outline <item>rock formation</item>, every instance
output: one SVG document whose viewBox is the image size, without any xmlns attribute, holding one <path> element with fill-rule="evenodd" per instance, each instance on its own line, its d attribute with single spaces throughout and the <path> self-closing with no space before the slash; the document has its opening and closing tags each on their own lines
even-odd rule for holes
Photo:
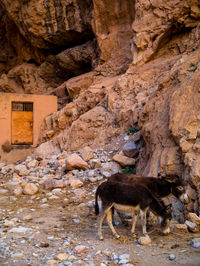
<svg viewBox="0 0 200 266">
<path fill-rule="evenodd" d="M 60 103 L 58 111 L 45 119 L 42 125 L 39 143 L 50 141 L 59 150 L 75 151 L 86 146 L 94 148 L 107 144 L 116 136 L 127 131 L 130 127 L 139 127 L 144 143 L 140 150 L 136 173 L 148 175 L 179 175 L 186 185 L 191 199 L 188 209 L 200 213 L 200 147 L 200 109 L 199 105 L 200 99 L 200 8 L 198 0 L 171 1 L 155 0 L 116 0 L 112 1 L 90 0 L 51 1 L 22 0 L 0 0 L 0 13 L 1 17 L 0 32 L 0 92 L 11 92 L 53 94 L 57 95 Z"/>
</svg>

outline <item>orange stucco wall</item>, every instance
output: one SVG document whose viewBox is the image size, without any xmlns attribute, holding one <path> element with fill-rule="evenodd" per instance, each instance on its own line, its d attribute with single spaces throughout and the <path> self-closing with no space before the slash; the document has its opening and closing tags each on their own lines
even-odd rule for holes
<svg viewBox="0 0 200 266">
<path fill-rule="evenodd" d="M 0 148 L 1 150 L 1 145 L 8 141 L 11 143 L 11 121 L 12 103 L 13 101 L 20 102 L 33 102 L 33 146 L 36 146 L 39 134 L 41 124 L 44 118 L 45 117 L 51 113 L 56 112 L 57 110 L 57 97 L 55 96 L 38 95 L 22 94 L 0 93 Z"/>
</svg>

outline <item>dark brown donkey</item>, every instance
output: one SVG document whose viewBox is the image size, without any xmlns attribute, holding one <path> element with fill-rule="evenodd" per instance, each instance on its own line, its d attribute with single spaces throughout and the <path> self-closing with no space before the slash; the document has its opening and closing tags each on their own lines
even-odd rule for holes
<svg viewBox="0 0 200 266">
<path fill-rule="evenodd" d="M 147 187 L 139 184 L 134 184 L 122 183 L 109 180 L 99 185 L 96 191 L 95 200 L 95 211 L 96 215 L 99 215 L 98 219 L 98 235 L 101 240 L 103 240 L 102 229 L 102 225 L 103 221 L 106 217 L 109 226 L 113 233 L 116 238 L 120 237 L 118 233 L 115 230 L 112 223 L 112 216 L 111 211 L 112 207 L 121 212 L 125 212 L 132 213 L 133 215 L 132 227 L 131 232 L 134 233 L 138 214 L 141 209 L 142 215 L 142 222 L 143 234 L 146 234 L 146 211 L 149 209 L 156 215 L 162 218 L 161 227 L 164 234 L 170 233 L 170 228 L 169 226 L 171 218 L 171 206 L 166 207 L 161 201 L 160 203 Z M 99 197 L 102 203 L 102 208 L 99 214 L 99 209 L 98 201 Z"/>
<path fill-rule="evenodd" d="M 165 197 L 170 195 L 171 194 L 173 195 L 184 203 L 188 203 L 188 197 L 184 187 L 177 176 L 172 176 L 159 178 L 153 177 L 145 177 L 132 174 L 129 174 L 117 173 L 108 178 L 108 182 L 111 181 L 120 182 L 118 183 L 138 184 L 143 185 L 147 187 L 153 194 L 158 200 L 160 200 Z M 124 219 L 124 216 L 120 214 L 121 213 L 117 211 L 118 214 L 123 224 L 127 225 L 127 224 Z"/>
</svg>

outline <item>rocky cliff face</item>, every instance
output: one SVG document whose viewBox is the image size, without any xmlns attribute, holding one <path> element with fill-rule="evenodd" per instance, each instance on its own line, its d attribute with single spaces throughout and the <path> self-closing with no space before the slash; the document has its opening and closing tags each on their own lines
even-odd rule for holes
<svg viewBox="0 0 200 266">
<path fill-rule="evenodd" d="M 26 0 L 22 1 L 0 0 L 1 23 L 0 28 L 0 91 L 5 92 L 44 93 L 54 94 L 58 96 L 61 109 L 44 120 L 42 127 L 39 142 L 50 141 L 62 150 L 75 150 L 88 145 L 95 148 L 109 143 L 113 137 L 125 132 L 131 127 L 135 126 L 139 127 L 145 144 L 141 149 L 137 166 L 137 174 L 160 175 L 178 174 L 187 185 L 191 201 L 187 208 L 200 212 L 200 155 L 199 151 L 200 143 L 200 88 L 200 8 L 198 0 L 171 1 L 155 0 L 98 1 L 94 0 L 44 1 Z"/>
</svg>

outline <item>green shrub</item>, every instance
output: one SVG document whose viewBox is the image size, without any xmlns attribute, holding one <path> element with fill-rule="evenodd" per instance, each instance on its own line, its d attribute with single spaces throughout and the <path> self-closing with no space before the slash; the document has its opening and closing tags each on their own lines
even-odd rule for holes
<svg viewBox="0 0 200 266">
<path fill-rule="evenodd" d="M 131 127 L 127 132 L 128 135 L 133 134 L 139 131 L 140 130 L 136 127 Z"/>
<path fill-rule="evenodd" d="M 126 167 L 122 169 L 122 173 L 127 174 L 136 174 L 136 168 L 131 168 L 130 166 L 126 166 Z"/>
</svg>

